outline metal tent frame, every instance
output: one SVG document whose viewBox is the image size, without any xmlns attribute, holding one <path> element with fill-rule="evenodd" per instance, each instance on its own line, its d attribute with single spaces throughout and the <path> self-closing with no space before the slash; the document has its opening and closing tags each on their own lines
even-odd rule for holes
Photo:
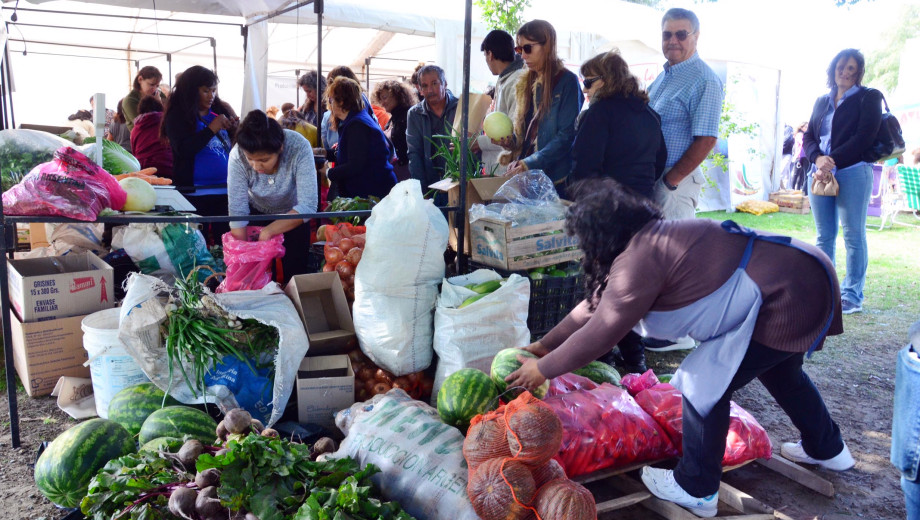
<svg viewBox="0 0 920 520">
<path fill-rule="evenodd" d="M 468 164 L 468 148 L 470 67 L 472 28 L 472 0 L 464 0 L 465 15 L 464 24 L 463 81 L 461 100 L 462 108 L 461 123 L 460 206 L 440 208 L 445 212 L 459 212 L 460 223 L 466 221 L 466 211 L 465 207 Z M 6 362 L 6 376 L 12 446 L 16 448 L 20 447 L 20 427 L 10 324 L 10 312 L 8 276 L 8 264 L 0 261 L 0 312 L 2 316 L 4 350 Z M 8 252 L 10 259 L 16 242 L 15 227 L 17 223 L 59 223 L 78 222 L 72 219 L 57 217 L 19 216 L 5 216 L 0 205 L 0 250 Z M 111 216 L 98 218 L 95 222 L 119 224 L 136 222 L 191 223 L 214 222 L 228 222 L 237 217 L 147 216 Z M 317 16 L 318 36 L 318 69 L 321 70 L 322 43 L 322 23 L 324 0 L 309 0 L 290 7 L 271 13 L 243 27 L 244 35 L 249 26 L 272 18 L 290 10 L 312 3 Z M 0 69 L 0 92 L 2 99 L 0 106 L 0 127 L 4 127 L 8 113 L 6 104 L 9 78 L 9 43 L 5 41 L 2 54 L 3 63 Z M 368 211 L 250 216 L 251 221 L 265 221 L 283 219 L 326 218 L 369 215 Z M 461 251 L 457 254 L 458 267 L 461 272 L 466 269 L 466 258 Z M 464 225 L 457 228 L 458 244 L 464 244 Z"/>
</svg>

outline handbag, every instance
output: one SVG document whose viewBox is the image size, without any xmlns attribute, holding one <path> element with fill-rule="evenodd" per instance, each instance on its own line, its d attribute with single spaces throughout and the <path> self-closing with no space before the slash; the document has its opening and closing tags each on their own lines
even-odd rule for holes
<svg viewBox="0 0 920 520">
<path fill-rule="evenodd" d="M 837 196 L 839 192 L 839 185 L 834 175 L 831 175 L 829 180 L 821 181 L 816 178 L 813 178 L 811 189 L 812 194 L 820 196 Z"/>
<path fill-rule="evenodd" d="M 862 159 L 866 162 L 872 163 L 877 162 L 883 162 L 902 155 L 906 149 L 906 145 L 902 133 L 901 127 L 895 116 L 891 113 L 884 95 L 881 95 L 885 110 L 882 114 L 881 123 L 872 146 L 864 153 Z"/>
</svg>

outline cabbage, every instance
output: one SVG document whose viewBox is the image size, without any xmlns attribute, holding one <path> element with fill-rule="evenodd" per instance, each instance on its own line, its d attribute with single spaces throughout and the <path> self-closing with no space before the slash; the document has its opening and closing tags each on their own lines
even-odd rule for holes
<svg viewBox="0 0 920 520">
<path fill-rule="evenodd" d="M 122 211 L 134 211 L 147 212 L 154 208 L 156 200 L 156 193 L 153 187 L 146 181 L 136 177 L 128 177 L 119 181 L 119 185 L 124 189 L 127 194 L 127 199 Z"/>
<path fill-rule="evenodd" d="M 103 163 L 102 167 L 112 175 L 118 175 L 138 171 L 142 168 L 137 159 L 129 152 L 117 143 L 107 139 L 102 139 L 103 153 Z M 92 159 L 95 153 L 95 147 L 98 146 L 94 137 L 84 139 L 84 144 L 90 143 L 82 148 L 80 151 Z"/>
</svg>

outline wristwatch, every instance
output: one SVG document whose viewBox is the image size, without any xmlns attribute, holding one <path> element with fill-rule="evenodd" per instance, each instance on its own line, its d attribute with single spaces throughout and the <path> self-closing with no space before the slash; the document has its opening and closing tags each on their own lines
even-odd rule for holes
<svg viewBox="0 0 920 520">
<path fill-rule="evenodd" d="M 662 178 L 664 186 L 669 190 L 672 191 L 676 191 L 678 188 L 678 186 L 669 184 L 665 177 L 663 178 Z"/>
</svg>

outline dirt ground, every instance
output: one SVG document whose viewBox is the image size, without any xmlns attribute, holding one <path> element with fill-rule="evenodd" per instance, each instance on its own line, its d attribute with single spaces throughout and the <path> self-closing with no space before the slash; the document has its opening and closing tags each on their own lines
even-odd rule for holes
<svg viewBox="0 0 920 520">
<path fill-rule="evenodd" d="M 898 473 L 888 463 L 896 353 L 906 342 L 907 321 L 890 319 L 874 336 L 857 340 L 845 336 L 831 338 L 825 350 L 806 362 L 806 370 L 821 391 L 857 462 L 853 470 L 841 474 L 815 468 L 816 473 L 833 483 L 837 493 L 834 498 L 826 498 L 756 464 L 750 464 L 726 474 L 724 481 L 795 519 L 841 520 L 850 518 L 903 519 L 905 514 Z M 11 449 L 8 407 L 5 398 L 0 405 L 0 510 L 4 511 L 0 516 L 13 520 L 61 520 L 68 513 L 56 508 L 40 494 L 34 485 L 31 466 L 42 441 L 51 439 L 75 422 L 58 409 L 50 397 L 32 399 L 20 393 L 20 406 L 22 447 Z M 795 430 L 759 383 L 755 382 L 735 394 L 735 401 L 752 413 L 770 434 L 776 453 L 781 442 L 797 439 Z M 650 366 L 660 372 L 672 372 L 682 357 L 682 353 L 652 354 L 648 355 Z M 637 505 L 627 509 L 602 515 L 601 520 L 657 518 L 654 514 Z M 590 486 L 600 500 L 612 498 L 615 494 L 601 483 Z M 878 319 L 869 312 L 863 315 L 847 316 L 846 320 Z M 719 516 L 732 514 L 722 511 Z"/>
</svg>

